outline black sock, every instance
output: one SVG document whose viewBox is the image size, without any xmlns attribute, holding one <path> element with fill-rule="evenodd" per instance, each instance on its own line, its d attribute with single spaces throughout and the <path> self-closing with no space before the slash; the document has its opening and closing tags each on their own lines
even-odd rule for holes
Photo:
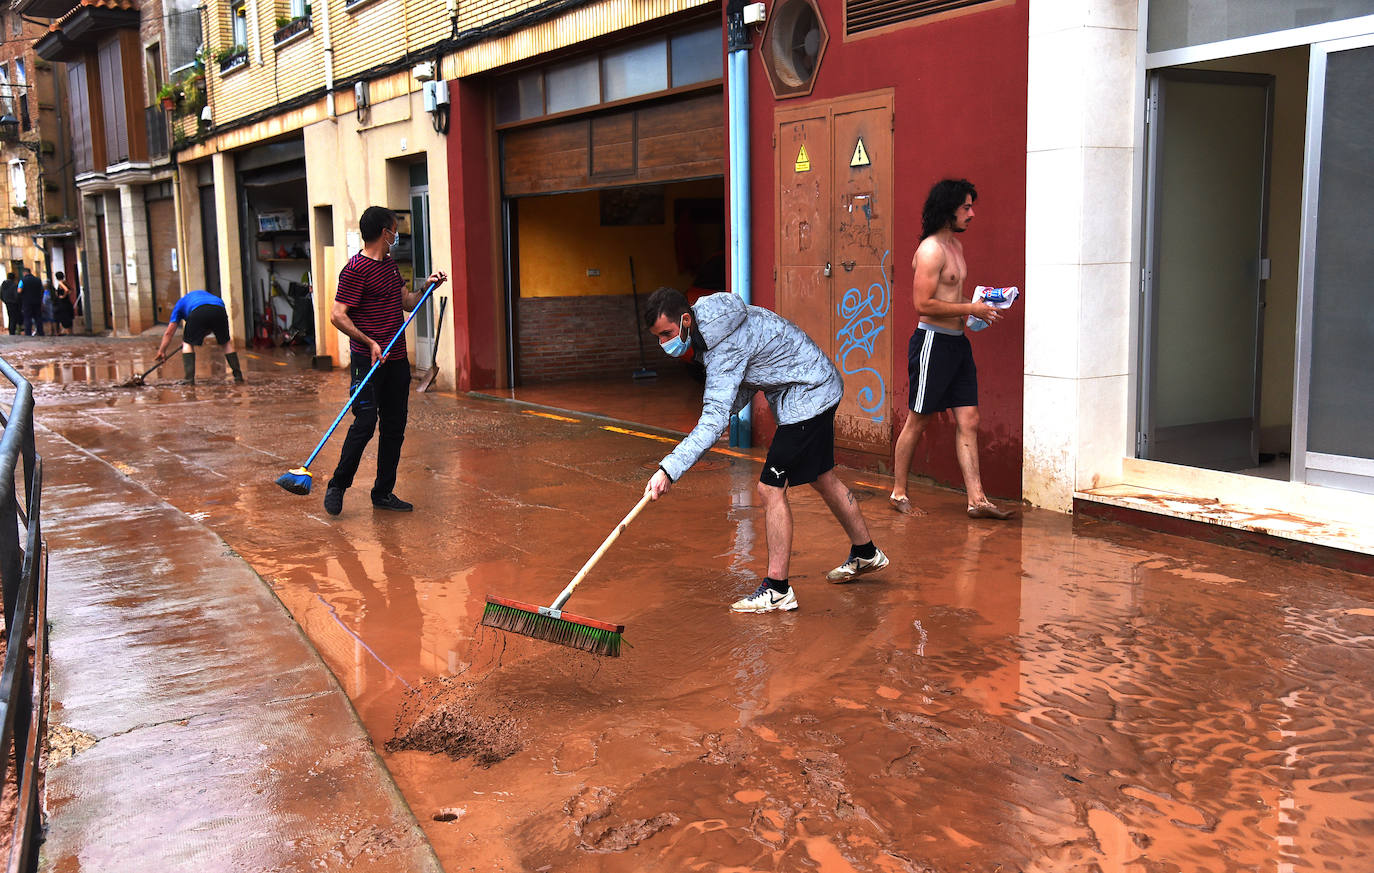
<svg viewBox="0 0 1374 873">
<path fill-rule="evenodd" d="M 789 583 L 787 579 L 779 580 L 767 576 L 764 581 L 769 588 L 781 594 L 785 594 L 789 589 Z"/>
<path fill-rule="evenodd" d="M 850 557 L 855 557 L 867 560 L 875 557 L 877 550 L 875 545 L 872 540 L 862 545 L 851 545 Z"/>
</svg>

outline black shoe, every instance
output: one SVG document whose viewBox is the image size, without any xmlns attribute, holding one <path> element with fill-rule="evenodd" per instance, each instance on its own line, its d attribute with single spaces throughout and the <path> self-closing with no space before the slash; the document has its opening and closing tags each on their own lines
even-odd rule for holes
<svg viewBox="0 0 1374 873">
<path fill-rule="evenodd" d="M 413 504 L 402 500 L 397 497 L 392 493 L 381 499 L 373 498 L 373 504 L 374 508 L 400 512 L 408 512 L 413 511 Z"/>
<path fill-rule="evenodd" d="M 329 487 L 326 491 L 323 503 L 325 510 L 330 514 L 336 516 L 341 513 L 343 505 L 343 500 L 345 489 L 336 487 Z"/>
</svg>

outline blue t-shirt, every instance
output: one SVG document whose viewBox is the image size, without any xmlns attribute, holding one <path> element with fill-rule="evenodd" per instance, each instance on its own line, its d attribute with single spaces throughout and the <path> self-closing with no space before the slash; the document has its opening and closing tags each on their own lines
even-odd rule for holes
<svg viewBox="0 0 1374 873">
<path fill-rule="evenodd" d="M 224 308 L 225 304 L 221 298 L 204 290 L 195 290 L 182 297 L 176 304 L 169 317 L 169 323 L 174 323 L 186 319 L 192 310 L 202 305 L 211 304 Z"/>
</svg>

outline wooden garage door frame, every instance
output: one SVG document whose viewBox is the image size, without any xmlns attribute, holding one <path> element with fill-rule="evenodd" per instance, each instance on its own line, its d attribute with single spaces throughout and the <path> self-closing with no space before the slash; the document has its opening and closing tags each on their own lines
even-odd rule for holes
<svg viewBox="0 0 1374 873">
<path fill-rule="evenodd" d="M 502 197 L 518 197 L 690 180 L 724 176 L 725 165 L 724 92 L 716 88 L 710 92 L 631 106 L 529 127 L 500 131 Z"/>
</svg>

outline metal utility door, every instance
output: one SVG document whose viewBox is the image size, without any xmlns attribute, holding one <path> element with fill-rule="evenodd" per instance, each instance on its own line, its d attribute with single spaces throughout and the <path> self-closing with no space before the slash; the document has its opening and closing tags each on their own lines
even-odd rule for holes
<svg viewBox="0 0 1374 873">
<path fill-rule="evenodd" d="M 1374 493 L 1374 367 L 1368 366 L 1374 341 L 1374 313 L 1369 287 L 1374 270 L 1374 248 L 1370 244 L 1370 229 L 1374 224 L 1374 177 L 1370 142 L 1374 142 L 1374 118 L 1369 111 L 1369 96 L 1374 87 L 1374 38 L 1361 37 L 1313 45 L 1310 63 L 1303 230 L 1300 275 L 1297 366 L 1293 439 L 1294 477 L 1313 484 Z"/>
<path fill-rule="evenodd" d="M 1152 76 L 1149 108 L 1150 150 L 1147 215 L 1142 405 L 1138 457 L 1219 470 L 1244 469 L 1258 464 L 1259 383 L 1264 300 L 1266 201 L 1273 81 L 1269 76 L 1165 70 Z"/>
<path fill-rule="evenodd" d="M 412 262 L 415 281 L 420 283 L 433 272 L 430 239 L 430 201 L 428 185 L 411 187 L 410 194 Z M 435 304 L 433 294 L 421 308 L 415 319 L 415 367 L 422 370 L 427 369 L 433 364 L 435 352 Z"/>
<path fill-rule="evenodd" d="M 804 329 L 836 364 L 845 382 L 845 394 L 836 415 L 836 443 L 843 447 L 886 455 L 891 445 L 890 391 L 892 359 L 891 321 L 892 169 L 892 92 L 883 92 L 814 104 L 777 113 L 778 242 L 777 311 Z"/>
</svg>

